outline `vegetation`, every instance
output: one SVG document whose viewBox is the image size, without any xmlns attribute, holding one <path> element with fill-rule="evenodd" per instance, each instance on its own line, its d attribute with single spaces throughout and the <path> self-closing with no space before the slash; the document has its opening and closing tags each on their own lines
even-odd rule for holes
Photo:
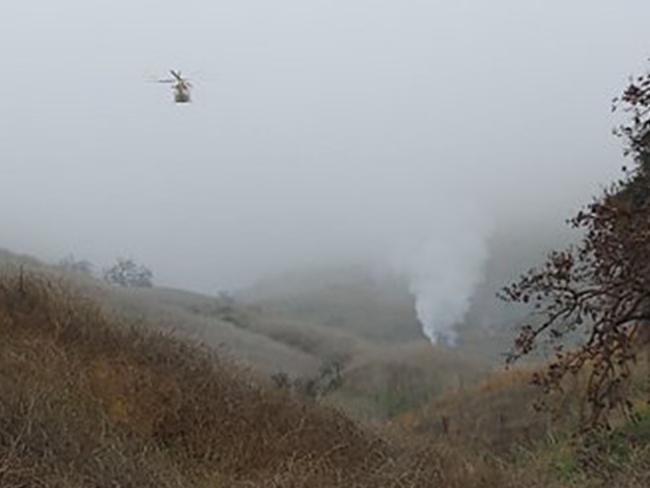
<svg viewBox="0 0 650 488">
<path fill-rule="evenodd" d="M 537 423 L 534 412 L 525 408 L 531 391 L 519 375 L 499 373 L 484 384 L 464 390 L 396 418 L 392 430 L 366 428 L 339 412 L 282 391 L 265 387 L 247 372 L 207 349 L 112 318 L 97 305 L 49 273 L 3 272 L 0 287 L 0 486 L 97 487 L 263 487 L 485 487 L 513 487 L 613 486 L 639 488 L 648 484 L 648 416 L 641 407 L 635 421 L 621 421 L 613 436 L 597 439 L 590 445 L 578 446 L 560 431 L 537 436 L 535 429 L 547 429 L 547 423 Z M 436 422 L 444 415 L 451 417 L 447 431 L 437 431 Z M 507 416 L 501 428 L 493 429 L 498 412 Z M 607 470 L 591 469 L 592 463 L 608 466 Z M 462 413 L 462 424 L 450 416 Z"/>
<path fill-rule="evenodd" d="M 277 321 L 307 323 L 332 331 L 350 334 L 375 343 L 411 342 L 423 338 L 420 324 L 414 311 L 414 299 L 408 291 L 408 284 L 396 276 L 377 277 L 373 274 L 370 267 L 358 266 L 343 266 L 323 269 L 317 269 L 283 274 L 260 281 L 257 285 L 240 294 L 240 302 L 254 304 L 262 308 L 265 316 Z"/>
<path fill-rule="evenodd" d="M 277 388 L 297 394 L 306 399 L 313 400 L 318 400 L 341 387 L 344 381 L 341 372 L 341 365 L 335 361 L 322 364 L 317 376 L 311 377 L 302 377 L 292 378 L 287 373 L 281 372 L 272 375 L 271 379 Z"/>
<path fill-rule="evenodd" d="M 0 393 L 0 486 L 80 486 L 167 487 L 194 486 L 428 486 L 433 479 L 450 486 L 476 486 L 487 475 L 500 479 L 496 466 L 487 467 L 480 475 L 445 448 L 410 449 L 407 456 L 397 443 L 359 426 L 336 411 L 306 404 L 281 393 L 258 387 L 247 374 L 206 350 L 159 334 L 147 333 L 111 320 L 92 302 L 77 295 L 49 276 L 17 273 L 3 276 L 0 286 Z"/>
<path fill-rule="evenodd" d="M 590 426 L 606 424 L 609 413 L 617 407 L 631 408 L 629 385 L 633 366 L 642 350 L 648 351 L 650 332 L 650 74 L 634 80 L 614 103 L 631 115 L 630 121 L 622 123 L 617 132 L 625 140 L 627 153 L 632 156 L 633 168 L 624 168 L 625 176 L 605 190 L 603 194 L 570 221 L 573 227 L 582 231 L 583 238 L 577 246 L 551 253 L 546 263 L 540 268 L 531 270 L 518 281 L 504 290 L 503 298 L 512 302 L 533 303 L 543 318 L 539 322 L 526 325 L 517 339 L 511 361 L 532 352 L 543 337 L 549 338 L 555 345 L 555 357 L 545 370 L 536 375 L 536 381 L 547 391 L 560 390 L 565 376 L 588 370 L 589 377 L 586 386 L 586 398 L 589 409 L 586 417 Z M 575 335 L 577 330 L 587 336 L 575 347 L 566 348 L 566 336 Z"/>
<path fill-rule="evenodd" d="M 153 274 L 151 270 L 145 266 L 139 265 L 131 259 L 118 258 L 115 264 L 103 272 L 104 279 L 107 283 L 123 287 L 142 287 L 149 288 L 153 286 Z"/>
</svg>

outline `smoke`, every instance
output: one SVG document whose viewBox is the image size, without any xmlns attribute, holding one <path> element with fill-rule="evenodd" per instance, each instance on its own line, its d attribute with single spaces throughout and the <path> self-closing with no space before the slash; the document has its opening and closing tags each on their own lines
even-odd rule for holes
<svg viewBox="0 0 650 488">
<path fill-rule="evenodd" d="M 409 289 L 415 299 L 415 309 L 424 333 L 434 344 L 440 341 L 452 346 L 456 344 L 457 334 L 455 328 L 464 318 L 470 306 L 470 302 L 476 288 L 481 282 L 489 255 L 487 242 L 490 228 L 478 212 L 466 209 L 455 209 L 452 219 L 436 222 L 436 232 L 412 246 L 407 258 L 402 260 L 401 271 L 406 274 L 409 280 Z"/>
</svg>

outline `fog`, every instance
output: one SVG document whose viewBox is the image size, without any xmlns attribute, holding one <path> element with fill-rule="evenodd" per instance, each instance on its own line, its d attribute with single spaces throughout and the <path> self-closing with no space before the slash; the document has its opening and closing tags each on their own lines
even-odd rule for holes
<svg viewBox="0 0 650 488">
<path fill-rule="evenodd" d="M 0 4 L 0 41 L 4 74 L 0 113 L 0 246 L 54 260 L 70 253 L 104 267 L 117 256 L 129 256 L 152 267 L 158 283 L 208 292 L 246 285 L 262 275 L 295 267 L 363 260 L 394 266 L 411 276 L 419 312 L 433 337 L 461 318 L 487 257 L 487 238 L 542 221 L 557 226 L 618 172 L 622 159 L 619 144 L 611 135 L 610 99 L 624 86 L 628 75 L 645 68 L 649 2 L 566 1 L 282 0 L 193 1 L 139 0 L 33 0 Z M 169 87 L 148 82 L 178 68 L 195 83 L 192 105 L 174 105 Z"/>
</svg>

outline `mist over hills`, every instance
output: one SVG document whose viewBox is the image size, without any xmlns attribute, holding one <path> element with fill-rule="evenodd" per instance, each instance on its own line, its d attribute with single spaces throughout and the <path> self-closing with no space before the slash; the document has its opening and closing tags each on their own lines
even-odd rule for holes
<svg viewBox="0 0 650 488">
<path fill-rule="evenodd" d="M 16 269 L 21 266 L 43 272 L 76 284 L 82 292 L 96 298 L 109 313 L 125 323 L 160 331 L 207 346 L 268 381 L 273 375 L 281 373 L 295 379 L 315 377 L 328 364 L 338 364 L 345 379 L 344 386 L 329 396 L 327 401 L 362 419 L 391 418 L 450 392 L 479 382 L 492 372 L 503 369 L 503 356 L 512 346 L 513 335 L 529 311 L 506 306 L 496 298 L 496 292 L 555 246 L 568 242 L 571 238 L 564 228 L 539 225 L 525 232 L 494 235 L 488 246 L 488 258 L 481 268 L 481 278 L 475 285 L 459 291 L 468 298 L 465 305 L 457 310 L 458 320 L 449 324 L 457 338 L 453 345 L 446 342 L 432 344 L 418 315 L 410 277 L 402 268 L 381 266 L 371 260 L 297 268 L 283 273 L 268 274 L 250 286 L 208 294 L 161 286 L 150 288 L 125 288 L 113 286 L 86 274 L 70 273 L 56 264 L 46 264 L 34 258 L 5 251 L 0 252 L 0 268 Z"/>
<path fill-rule="evenodd" d="M 412 395 L 414 390 L 421 391 L 417 396 L 422 401 L 458 385 L 460 381 L 475 381 L 491 369 L 499 367 L 499 344 L 492 340 L 493 336 L 481 331 L 464 334 L 457 351 L 433 346 L 422 332 L 405 277 L 384 271 L 380 272 L 363 265 L 296 271 L 261 281 L 255 286 L 226 295 L 212 296 L 164 287 L 142 288 L 124 288 L 111 286 L 87 275 L 66 272 L 58 267 L 4 251 L 0 258 L 0 267 L 15 269 L 19 266 L 43 272 L 76 284 L 84 293 L 96 298 L 109 313 L 124 322 L 161 331 L 204 344 L 267 377 L 280 371 L 296 377 L 316 375 L 322 365 L 333 362 L 339 363 L 349 381 L 335 400 L 371 416 L 396 414 L 408 405 L 398 397 L 389 401 L 376 396 L 378 391 L 390 392 L 400 382 L 418 378 L 403 394 Z"/>
<path fill-rule="evenodd" d="M 354 333 L 370 340 L 390 342 L 408 342 L 424 338 L 415 312 L 413 295 L 409 294 L 407 277 L 375 269 L 369 264 L 298 270 L 266 278 L 237 294 L 244 302 L 261 306 L 267 313 L 287 319 L 314 322 L 326 327 Z"/>
<path fill-rule="evenodd" d="M 170 330 L 178 330 L 210 345 L 231 348 L 235 356 L 264 365 L 264 369 L 286 369 L 291 370 L 312 369 L 327 355 L 336 355 L 337 346 L 344 351 L 354 348 L 384 347 L 390 344 L 404 344 L 428 341 L 416 311 L 416 298 L 411 287 L 410 276 L 398 268 L 391 268 L 369 261 L 305 267 L 262 277 L 252 285 L 227 292 L 234 301 L 234 313 L 224 315 L 219 310 L 219 294 L 211 295 L 162 287 L 151 289 L 123 289 L 111 287 L 91 279 L 89 288 L 108 298 L 107 303 L 114 303 L 119 312 L 135 318 L 146 318 Z M 510 346 L 509 337 L 528 312 L 505 306 L 495 297 L 498 290 L 534 263 L 539 262 L 550 249 L 568 243 L 571 237 L 566 228 L 539 225 L 526 231 L 504 235 L 495 234 L 488 244 L 489 255 L 482 267 L 480 280 L 476 284 L 461 292 L 468 297 L 467 305 L 459 309 L 459 319 L 449 326 L 459 331 L 458 347 L 470 349 L 489 338 L 481 347 L 481 357 L 491 357 L 495 364 Z M 33 258 L 4 251 L 0 255 L 0 263 L 17 265 L 23 263 L 32 267 L 48 267 Z M 320 339 L 312 339 L 319 347 L 302 345 L 298 349 L 286 343 L 311 335 Z"/>
</svg>

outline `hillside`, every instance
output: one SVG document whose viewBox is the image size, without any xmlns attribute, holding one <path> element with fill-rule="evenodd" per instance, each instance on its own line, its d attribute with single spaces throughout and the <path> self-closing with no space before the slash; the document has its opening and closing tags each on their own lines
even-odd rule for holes
<svg viewBox="0 0 650 488">
<path fill-rule="evenodd" d="M 337 363 L 343 370 L 344 386 L 330 396 L 329 401 L 353 414 L 366 418 L 388 418 L 465 384 L 471 384 L 484 376 L 495 364 L 487 359 L 487 338 L 478 331 L 467 334 L 466 344 L 457 351 L 433 346 L 423 337 L 413 311 L 413 303 L 404 283 L 393 276 L 375 276 L 364 267 L 312 270 L 272 278 L 233 296 L 213 296 L 167 288 L 128 288 L 112 287 L 87 275 L 66 272 L 59 267 L 46 265 L 36 260 L 4 251 L 0 258 L 0 269 L 22 265 L 28 270 L 34 270 L 65 278 L 101 303 L 106 312 L 128 323 L 141 324 L 219 349 L 219 354 L 265 378 L 277 373 L 285 373 L 294 378 L 315 377 L 323 364 Z M 481 348 L 481 353 L 469 352 Z M 335 314 L 337 322 L 330 320 Z"/>
<path fill-rule="evenodd" d="M 261 389 L 241 370 L 208 351 L 158 333 L 145 332 L 107 318 L 96 305 L 48 276 L 16 273 L 4 274 L 0 283 L 0 392 L 0 486 L 101 486 L 141 487 L 220 486 L 406 486 L 428 486 L 431 479 L 441 479 L 439 453 L 411 451 L 411 458 L 385 437 L 359 426 L 333 410 L 302 403 L 285 394 Z M 454 475 L 474 483 L 479 480 L 459 462 L 443 478 L 458 487 Z"/>
<path fill-rule="evenodd" d="M 151 326 L 154 322 L 135 324 L 105 311 L 110 309 L 79 289 L 79 282 L 67 282 L 46 269 L 36 272 L 4 267 L 0 283 L 0 486 L 97 487 L 360 487 L 576 487 L 615 486 L 637 488 L 648 486 L 650 414 L 640 405 L 636 420 L 619 419 L 614 434 L 597 438 L 594 450 L 571 441 L 571 422 L 550 425 L 546 418 L 533 414 L 529 407 L 535 395 L 528 385 L 528 372 L 499 373 L 476 386 L 456 385 L 454 394 L 439 392 L 435 399 L 423 399 L 420 406 L 397 404 L 392 421 L 370 428 L 337 410 L 273 388 L 214 349 L 200 346 Z M 363 386 L 366 397 L 405 392 L 404 399 L 418 394 L 417 384 L 423 381 L 419 373 L 432 357 L 444 358 L 443 372 L 453 357 L 431 355 L 408 346 L 372 363 L 375 368 L 391 371 L 398 366 L 400 383 L 368 383 L 370 363 L 350 364 L 349 376 L 361 375 L 363 381 L 351 380 L 351 385 Z M 378 378 L 392 377 L 381 371 L 372 370 Z"/>
<path fill-rule="evenodd" d="M 344 331 L 374 342 L 409 342 L 425 338 L 415 314 L 414 298 L 408 291 L 408 284 L 403 278 L 393 274 L 374 272 L 370 266 L 357 265 L 299 270 L 269 277 L 240 292 L 236 297 L 246 303 L 262 307 L 266 313 L 278 319 L 308 322 L 333 330 Z"/>
</svg>

